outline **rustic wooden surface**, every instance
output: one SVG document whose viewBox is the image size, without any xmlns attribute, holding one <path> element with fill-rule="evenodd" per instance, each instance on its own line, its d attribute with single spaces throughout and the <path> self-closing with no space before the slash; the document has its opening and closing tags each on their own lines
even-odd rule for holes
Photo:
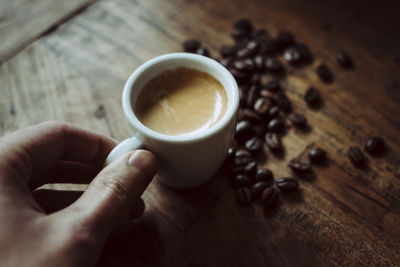
<svg viewBox="0 0 400 267">
<path fill-rule="evenodd" d="M 143 195 L 147 206 L 144 216 L 127 235 L 108 243 L 98 266 L 217 266 L 400 266 L 400 41 L 398 10 L 395 1 L 382 4 L 354 1 L 294 1 L 284 0 L 252 1 L 126 0 L 77 1 L 20 0 L 1 2 L 0 31 L 0 135 L 49 119 L 64 120 L 122 140 L 128 136 L 120 101 L 123 84 L 131 72 L 143 62 L 155 56 L 168 52 L 181 51 L 181 42 L 189 38 L 200 38 L 215 57 L 220 45 L 232 43 L 229 36 L 233 20 L 242 17 L 251 18 L 257 27 L 266 29 L 274 35 L 280 28 L 294 31 L 298 39 L 309 45 L 316 59 L 313 65 L 295 72 L 283 83 L 296 109 L 306 115 L 312 128 L 310 134 L 290 130 L 283 140 L 286 150 L 285 160 L 269 154 L 264 165 L 273 170 L 276 177 L 291 175 L 286 165 L 288 159 L 305 154 L 308 149 L 318 145 L 328 152 L 329 162 L 326 166 L 314 168 L 312 177 L 301 180 L 299 195 L 281 197 L 279 209 L 274 214 L 265 214 L 258 203 L 244 207 L 237 204 L 236 195 L 221 172 L 211 182 L 195 190 L 179 191 L 167 188 L 154 181 Z M 372 135 L 381 135 L 390 148 L 384 157 L 369 159 L 368 169 L 358 169 L 349 163 L 344 153 L 350 145 L 362 146 L 365 139 Z M 318 110 L 309 110 L 301 97 L 311 84 L 321 90 L 324 106 Z M 356 68 L 352 71 L 342 71 L 335 62 L 334 53 L 344 48 L 355 60 Z M 336 78 L 333 84 L 325 85 L 316 78 L 314 69 L 321 61 L 331 67 Z M 106 116 L 98 118 L 94 114 L 101 105 Z"/>
</svg>

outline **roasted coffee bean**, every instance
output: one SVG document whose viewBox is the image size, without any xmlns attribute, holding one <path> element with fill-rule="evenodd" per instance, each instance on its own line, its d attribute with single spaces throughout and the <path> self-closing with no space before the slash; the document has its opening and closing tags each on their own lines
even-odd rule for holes
<svg viewBox="0 0 400 267">
<path fill-rule="evenodd" d="M 252 126 L 250 122 L 251 121 L 245 120 L 241 120 L 243 121 L 239 121 L 236 126 L 236 138 L 239 140 L 246 139 L 252 135 Z"/>
<path fill-rule="evenodd" d="M 246 150 L 247 150 L 251 153 L 256 154 L 260 152 L 262 150 L 263 146 L 263 140 L 257 137 L 252 137 L 252 138 L 246 141 L 245 146 Z"/>
<path fill-rule="evenodd" d="M 326 82 L 324 83 L 329 83 L 333 82 L 333 75 L 331 71 L 326 65 L 322 64 L 318 66 L 316 70 L 317 74 L 321 81 Z"/>
<path fill-rule="evenodd" d="M 228 149 L 226 156 L 226 158 L 225 162 L 231 162 L 233 161 L 236 150 L 236 147 L 232 146 Z"/>
<path fill-rule="evenodd" d="M 292 110 L 292 106 L 290 101 L 287 96 L 287 95 L 281 92 L 277 94 L 277 99 L 276 97 L 277 104 L 281 110 L 285 111 L 286 112 L 290 112 Z"/>
<path fill-rule="evenodd" d="M 236 192 L 237 192 L 237 196 L 239 203 L 243 205 L 247 205 L 251 203 L 252 199 L 252 194 L 250 189 L 246 187 L 240 187 L 242 188 L 238 188 Z"/>
<path fill-rule="evenodd" d="M 260 74 L 256 72 L 257 73 L 253 73 L 250 80 L 250 84 L 256 86 L 257 88 L 260 84 L 261 76 Z"/>
<path fill-rule="evenodd" d="M 254 107 L 255 101 L 256 103 L 258 93 L 258 89 L 256 85 L 251 85 L 247 94 L 247 96 L 246 103 L 247 107 Z"/>
<path fill-rule="evenodd" d="M 283 131 L 285 126 L 285 124 L 283 120 L 279 118 L 274 118 L 270 121 L 269 122 L 267 128 L 268 130 L 274 132 L 278 132 L 278 133 Z"/>
<path fill-rule="evenodd" d="M 295 40 L 295 39 L 292 33 L 285 31 L 283 31 L 283 30 L 279 32 L 277 37 L 276 40 L 276 45 L 279 50 L 282 50 L 294 44 Z"/>
<path fill-rule="evenodd" d="M 370 154 L 373 155 L 377 155 L 382 153 L 385 149 L 385 145 L 383 139 L 379 137 L 371 137 L 373 138 L 369 138 L 365 143 L 364 149 Z"/>
<path fill-rule="evenodd" d="M 262 138 L 264 138 L 265 134 L 267 130 L 267 126 L 264 124 L 255 124 L 257 125 L 253 125 L 253 130 L 256 136 Z"/>
<path fill-rule="evenodd" d="M 301 52 L 300 51 L 297 47 L 293 46 L 288 48 L 284 51 L 284 57 L 287 62 L 292 65 L 294 65 L 299 64 L 302 60 Z"/>
<path fill-rule="evenodd" d="M 360 167 L 364 165 L 366 159 L 364 155 L 360 149 L 357 147 L 353 146 L 348 149 L 347 154 L 352 163 L 356 166 Z"/>
<path fill-rule="evenodd" d="M 272 57 L 269 57 L 265 59 L 265 69 L 270 72 L 273 73 L 277 73 L 282 71 L 283 70 L 283 66 L 281 62 L 276 58 Z"/>
<path fill-rule="evenodd" d="M 306 45 L 302 43 L 299 43 L 295 45 L 300 53 L 301 57 L 302 64 L 303 63 L 310 63 L 313 59 L 312 53 L 311 52 L 307 45 Z"/>
<path fill-rule="evenodd" d="M 267 134 L 266 132 L 265 139 L 266 144 L 273 152 L 277 152 L 280 151 L 282 147 L 280 138 L 279 138 L 278 134 L 270 132 L 268 132 Z"/>
<path fill-rule="evenodd" d="M 270 185 L 268 183 L 263 181 L 259 181 L 252 185 L 251 189 L 253 197 L 259 197 L 265 188 L 266 188 Z"/>
<path fill-rule="evenodd" d="M 275 80 L 272 80 L 266 83 L 263 87 L 265 89 L 269 91 L 275 92 L 280 90 L 281 88 L 280 82 L 279 81 L 274 79 Z"/>
<path fill-rule="evenodd" d="M 239 91 L 239 95 L 240 107 L 246 107 L 247 103 L 247 95 L 244 91 L 240 90 Z M 242 119 L 238 117 L 238 120 L 242 120 Z"/>
<path fill-rule="evenodd" d="M 253 107 L 254 111 L 258 113 L 259 115 L 263 116 L 267 114 L 268 112 L 269 107 L 269 103 L 270 103 L 268 99 L 261 97 L 259 97 L 255 102 Z"/>
<path fill-rule="evenodd" d="M 201 45 L 200 41 L 196 40 L 188 40 L 183 43 L 183 47 L 185 52 L 195 53 L 200 47 Z"/>
<path fill-rule="evenodd" d="M 247 175 L 251 178 L 255 177 L 256 172 L 257 170 L 257 166 L 258 166 L 256 162 L 254 161 L 250 161 L 250 162 L 245 165 L 244 165 L 243 169 L 243 173 Z"/>
<path fill-rule="evenodd" d="M 294 171 L 297 172 L 307 172 L 311 170 L 311 166 L 310 161 L 304 159 L 300 159 L 296 158 L 289 161 L 288 166 L 290 168 Z"/>
<path fill-rule="evenodd" d="M 353 62 L 347 53 L 343 51 L 342 51 L 338 53 L 337 53 L 336 57 L 337 61 L 342 68 L 347 69 L 351 69 L 353 66 Z"/>
<path fill-rule="evenodd" d="M 256 172 L 255 179 L 255 181 L 261 181 L 268 182 L 272 180 L 273 178 L 273 174 L 271 170 L 264 168 L 258 168 Z"/>
<path fill-rule="evenodd" d="M 259 114 L 254 111 L 250 109 L 243 109 L 243 115 L 245 119 L 250 121 L 254 123 L 258 123 L 261 122 L 262 118 Z"/>
<path fill-rule="evenodd" d="M 229 69 L 230 68 L 233 66 L 233 62 L 234 62 L 233 58 L 229 58 L 231 57 L 228 58 L 224 58 L 220 60 L 220 63 L 225 67 Z"/>
<path fill-rule="evenodd" d="M 286 177 L 284 178 L 279 178 L 276 182 L 277 187 L 283 192 L 290 192 L 298 190 L 299 186 L 299 183 L 297 178 L 290 177 Z"/>
<path fill-rule="evenodd" d="M 243 59 L 241 60 L 237 60 L 233 62 L 233 67 L 240 71 L 247 72 L 251 72 L 254 68 L 254 64 L 252 60 L 250 59 Z"/>
<path fill-rule="evenodd" d="M 261 71 L 265 69 L 265 57 L 262 55 L 256 55 L 254 58 L 254 63 L 256 68 Z"/>
<path fill-rule="evenodd" d="M 236 54 L 238 58 L 245 59 L 253 56 L 256 52 L 256 51 L 248 49 L 249 48 L 246 47 L 239 49 Z"/>
<path fill-rule="evenodd" d="M 222 58 L 230 58 L 235 56 L 236 54 L 237 48 L 234 46 L 222 46 L 220 49 L 220 53 Z"/>
<path fill-rule="evenodd" d="M 210 57 L 210 53 L 209 53 L 208 49 L 202 48 L 198 48 L 195 52 L 196 54 L 208 57 Z"/>
<path fill-rule="evenodd" d="M 316 88 L 310 87 L 306 92 L 304 96 L 304 98 L 306 102 L 309 106 L 314 106 L 318 105 L 321 101 L 320 93 L 315 89 Z"/>
<path fill-rule="evenodd" d="M 292 112 L 292 113 L 289 114 L 288 117 L 292 124 L 297 127 L 304 127 L 307 123 L 307 119 L 301 114 Z"/>
<path fill-rule="evenodd" d="M 271 208 L 277 205 L 279 200 L 279 194 L 278 190 L 273 187 L 268 187 L 264 189 L 261 195 L 261 200 L 264 205 L 264 208 L 267 209 Z"/>
<path fill-rule="evenodd" d="M 233 177 L 233 183 L 235 187 L 239 187 L 250 186 L 252 183 L 252 181 L 250 177 L 246 175 L 242 174 L 238 174 Z"/>
<path fill-rule="evenodd" d="M 240 71 L 235 68 L 231 67 L 233 68 L 229 68 L 229 70 L 234 77 L 236 81 L 237 81 L 239 85 L 247 81 L 249 77 L 249 75 L 248 73 L 244 71 Z"/>
<path fill-rule="evenodd" d="M 281 109 L 277 106 L 271 106 L 268 112 L 268 116 L 271 118 L 275 118 L 275 117 L 279 116 L 280 110 Z"/>
<path fill-rule="evenodd" d="M 231 35 L 231 37 L 235 40 L 236 44 L 240 44 L 242 42 L 248 41 L 250 36 L 250 34 L 245 32 L 235 30 Z"/>
<path fill-rule="evenodd" d="M 326 152 L 320 148 L 315 148 L 317 149 L 311 149 L 309 152 L 308 156 L 311 162 L 316 163 L 321 163 L 325 161 L 326 159 Z"/>
<path fill-rule="evenodd" d="M 269 38 L 265 38 L 267 39 L 264 39 L 260 46 L 259 51 L 261 54 L 268 55 L 272 55 L 277 53 L 278 51 L 276 44 L 274 39 Z"/>
<path fill-rule="evenodd" d="M 243 18 L 236 20 L 233 24 L 233 28 L 237 31 L 250 34 L 253 30 L 253 26 L 250 20 L 245 18 Z"/>
<path fill-rule="evenodd" d="M 255 31 L 253 36 L 255 37 L 253 38 L 259 41 L 262 41 L 268 39 L 269 37 L 269 33 L 264 29 L 259 29 Z"/>
<path fill-rule="evenodd" d="M 262 97 L 266 98 L 272 103 L 276 103 L 277 97 L 277 96 L 276 92 L 269 91 L 265 89 L 263 89 L 259 91 L 259 95 Z"/>
</svg>

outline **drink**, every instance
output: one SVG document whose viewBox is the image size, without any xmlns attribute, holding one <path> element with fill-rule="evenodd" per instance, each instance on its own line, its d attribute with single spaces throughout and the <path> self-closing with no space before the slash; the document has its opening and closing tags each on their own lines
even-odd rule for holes
<svg viewBox="0 0 400 267">
<path fill-rule="evenodd" d="M 167 70 L 158 75 L 154 78 L 147 82 L 137 97 L 137 101 L 133 104 L 136 116 L 147 127 L 157 132 L 168 135 L 185 135 L 202 131 L 208 129 L 214 125 L 222 118 L 226 111 L 227 107 L 227 96 L 225 90 L 219 81 L 207 73 L 192 69 L 182 67 L 177 69 Z"/>
</svg>

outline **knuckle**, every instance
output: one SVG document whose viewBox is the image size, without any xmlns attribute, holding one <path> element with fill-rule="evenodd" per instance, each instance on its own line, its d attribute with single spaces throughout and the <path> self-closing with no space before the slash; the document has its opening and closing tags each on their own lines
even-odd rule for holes
<svg viewBox="0 0 400 267">
<path fill-rule="evenodd" d="M 111 204 L 119 203 L 128 201 L 129 194 L 129 190 L 128 185 L 124 182 L 124 178 L 120 175 L 116 174 L 111 177 L 113 178 L 108 177 L 103 179 L 99 179 L 95 184 L 98 188 L 101 191 L 112 196 L 110 200 Z"/>
</svg>

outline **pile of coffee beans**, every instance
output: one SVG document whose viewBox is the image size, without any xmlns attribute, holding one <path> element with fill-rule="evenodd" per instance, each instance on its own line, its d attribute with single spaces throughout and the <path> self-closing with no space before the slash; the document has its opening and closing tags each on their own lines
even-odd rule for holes
<svg viewBox="0 0 400 267">
<path fill-rule="evenodd" d="M 301 68 L 311 64 L 314 59 L 313 54 L 306 44 L 299 42 L 291 32 L 281 30 L 274 38 L 264 29 L 255 29 L 251 21 L 247 19 L 239 19 L 233 23 L 232 45 L 223 45 L 219 51 L 221 57 L 217 60 L 229 70 L 236 80 L 239 86 L 240 98 L 240 106 L 236 128 L 235 139 L 225 161 L 224 166 L 232 185 L 236 190 L 239 203 L 244 204 L 249 204 L 254 200 L 259 199 L 266 209 L 271 209 L 278 204 L 280 194 L 286 194 L 298 191 L 299 187 L 299 177 L 310 172 L 313 164 L 321 164 L 327 160 L 326 152 L 320 148 L 311 149 L 306 159 L 295 158 L 288 161 L 288 166 L 294 173 L 295 177 L 283 177 L 276 179 L 274 188 L 274 176 L 270 169 L 258 167 L 257 158 L 261 153 L 265 153 L 263 148 L 265 143 L 271 153 L 280 154 L 283 150 L 281 139 L 285 132 L 293 126 L 298 129 L 307 128 L 308 124 L 305 116 L 295 110 L 282 85 L 281 81 L 288 75 L 287 66 Z M 311 85 L 303 96 L 305 101 L 310 108 L 318 108 L 322 102 L 321 93 Z M 203 47 L 199 40 L 189 40 L 183 43 L 184 51 L 211 57 L 209 51 Z M 365 150 L 372 155 L 376 155 L 382 152 L 384 148 L 383 140 L 377 136 L 368 140 L 365 145 Z M 334 83 L 334 76 L 328 65 L 321 64 L 316 68 L 315 73 L 323 83 Z M 351 147 L 348 151 L 348 157 L 354 165 L 361 167 L 365 161 L 365 157 L 358 147 Z M 336 56 L 338 64 L 344 69 L 352 69 L 354 64 L 347 52 L 341 51 Z"/>
</svg>

